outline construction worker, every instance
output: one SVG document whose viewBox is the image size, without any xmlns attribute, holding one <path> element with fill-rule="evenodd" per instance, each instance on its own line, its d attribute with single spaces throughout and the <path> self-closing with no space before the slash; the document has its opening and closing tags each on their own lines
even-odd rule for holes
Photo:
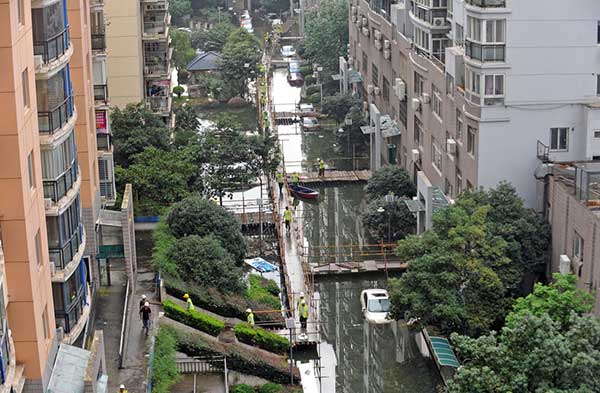
<svg viewBox="0 0 600 393">
<path fill-rule="evenodd" d="M 304 299 L 304 292 L 300 292 L 299 294 L 299 298 L 297 302 L 297 307 L 299 308 L 301 301 L 305 300 Z"/>
<path fill-rule="evenodd" d="M 192 301 L 188 293 L 185 293 L 183 296 L 183 297 L 186 301 L 187 310 L 190 311 L 194 310 L 194 306 Z"/>
<path fill-rule="evenodd" d="M 282 171 L 277 171 L 276 176 L 277 182 L 279 187 L 279 191 L 280 195 L 282 194 L 282 190 L 284 183 L 284 177 Z"/>
<path fill-rule="evenodd" d="M 247 318 L 247 323 L 253 327 L 255 326 L 254 317 L 254 315 L 251 309 L 249 307 L 247 310 L 246 308 Z"/>
<path fill-rule="evenodd" d="M 301 326 L 301 331 L 300 338 L 305 339 L 307 338 L 306 329 L 307 331 L 308 310 L 308 306 L 305 299 L 303 298 L 302 298 L 299 305 L 298 310 L 299 318 Z"/>
<path fill-rule="evenodd" d="M 323 160 L 319 158 L 318 160 L 319 166 L 319 176 L 324 176 L 325 170 L 325 164 Z"/>
<path fill-rule="evenodd" d="M 299 176 L 297 172 L 294 172 L 292 175 L 292 181 L 293 185 L 298 186 L 299 184 Z"/>
<path fill-rule="evenodd" d="M 152 313 L 149 302 L 146 301 L 140 311 L 140 315 L 143 323 L 143 328 L 145 332 L 146 336 L 148 336 L 151 323 Z"/>
<path fill-rule="evenodd" d="M 128 392 L 124 385 L 122 383 L 119 387 L 119 393 L 128 393 Z"/>
<path fill-rule="evenodd" d="M 143 307 L 147 300 L 147 298 L 145 294 L 144 293 L 141 297 L 139 304 L 139 308 L 140 312 L 142 308 Z"/>
<path fill-rule="evenodd" d="M 288 231 L 289 233 L 291 224 L 292 217 L 292 213 L 288 206 L 286 206 L 286 208 L 284 212 L 284 219 L 287 233 Z"/>
</svg>

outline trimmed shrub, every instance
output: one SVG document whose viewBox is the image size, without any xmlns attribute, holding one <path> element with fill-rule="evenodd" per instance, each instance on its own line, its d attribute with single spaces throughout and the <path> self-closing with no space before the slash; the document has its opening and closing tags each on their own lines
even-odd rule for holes
<svg viewBox="0 0 600 393">
<path fill-rule="evenodd" d="M 154 358 L 154 363 L 152 377 L 152 393 L 169 393 L 172 385 L 178 381 L 180 377 L 176 363 L 175 354 L 177 346 L 177 338 L 176 334 L 171 328 L 162 326 L 161 325 L 156 336 Z"/>
<path fill-rule="evenodd" d="M 289 340 L 279 335 L 257 327 L 252 327 L 246 323 L 242 323 L 234 326 L 234 331 L 237 338 L 242 342 L 249 344 L 258 346 L 260 348 L 277 353 L 286 353 L 289 349 L 290 345 Z"/>
<path fill-rule="evenodd" d="M 267 383 L 263 385 L 258 389 L 258 393 L 280 393 L 284 392 L 284 389 L 282 385 L 274 383 Z"/>
<path fill-rule="evenodd" d="M 320 86 L 316 85 L 310 85 L 312 86 L 307 86 L 305 90 L 306 96 L 310 96 L 315 94 L 319 94 L 320 92 Z"/>
<path fill-rule="evenodd" d="M 313 85 L 316 83 L 316 79 L 315 77 L 311 75 L 308 75 L 304 77 L 304 81 L 306 86 Z"/>
<path fill-rule="evenodd" d="M 305 66 L 301 66 L 300 71 L 301 75 L 302 74 L 304 78 L 305 76 L 313 73 L 313 67 L 310 65 L 303 65 Z"/>
<path fill-rule="evenodd" d="M 311 104 L 316 104 L 320 103 L 320 94 L 318 93 L 317 93 L 310 95 L 308 98 L 308 102 L 313 103 Z"/>
<path fill-rule="evenodd" d="M 251 386 L 244 384 L 238 384 L 231 387 L 230 393 L 256 393 L 256 390 Z"/>
<path fill-rule="evenodd" d="M 216 318 L 195 310 L 188 311 L 181 306 L 170 300 L 164 300 L 163 305 L 164 311 L 166 316 L 189 326 L 207 333 L 213 336 L 218 336 L 224 328 L 224 323 Z"/>
<path fill-rule="evenodd" d="M 246 293 L 247 298 L 267 305 L 274 309 L 281 309 L 281 303 L 279 297 L 279 288 L 274 280 L 268 280 L 259 275 L 254 274 L 250 274 L 248 278 L 249 284 Z"/>
</svg>

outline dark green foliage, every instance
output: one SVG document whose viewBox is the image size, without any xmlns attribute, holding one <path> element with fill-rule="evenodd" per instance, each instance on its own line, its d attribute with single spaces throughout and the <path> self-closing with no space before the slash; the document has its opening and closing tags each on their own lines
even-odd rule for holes
<svg viewBox="0 0 600 393">
<path fill-rule="evenodd" d="M 307 86 L 305 90 L 306 96 L 310 96 L 314 94 L 319 94 L 320 92 L 320 86 L 316 85 Z"/>
<path fill-rule="evenodd" d="M 187 310 L 183 307 L 169 300 L 165 300 L 163 303 L 163 308 L 166 316 L 172 319 L 209 334 L 213 336 L 218 336 L 224 328 L 224 323 L 217 319 L 204 313 L 194 310 Z"/>
<path fill-rule="evenodd" d="M 350 109 L 354 107 L 360 108 L 361 104 L 361 100 L 351 94 L 346 94 L 338 93 L 333 96 L 323 97 L 323 105 L 321 111 L 325 114 L 335 119 L 338 124 L 343 122 Z"/>
<path fill-rule="evenodd" d="M 313 69 L 312 65 L 304 65 L 300 67 L 300 72 L 305 78 L 309 75 L 312 75 L 313 73 Z"/>
<path fill-rule="evenodd" d="M 180 378 L 175 359 L 177 344 L 176 336 L 170 328 L 166 327 L 160 327 L 156 336 L 154 354 L 154 362 L 152 374 L 152 393 L 169 393 L 171 386 L 177 382 Z"/>
<path fill-rule="evenodd" d="M 196 55 L 196 51 L 192 48 L 190 34 L 186 32 L 175 29 L 171 29 L 170 34 L 173 50 L 173 54 L 172 59 L 174 64 L 178 70 L 185 70 L 189 62 L 194 59 Z M 181 83 L 185 82 L 179 81 Z"/>
<path fill-rule="evenodd" d="M 416 218 L 408 209 L 403 199 L 399 199 L 393 203 L 386 202 L 384 197 L 380 197 L 369 201 L 367 208 L 362 212 L 362 221 L 372 237 L 379 242 L 383 241 L 387 243 L 397 241 L 414 232 L 416 225 Z M 386 210 L 381 213 L 377 211 L 381 206 Z"/>
<path fill-rule="evenodd" d="M 259 275 L 254 274 L 250 274 L 248 278 L 249 285 L 246 291 L 246 296 L 247 298 L 269 306 L 273 309 L 281 309 L 281 303 L 279 297 L 279 289 L 276 283 L 272 280 L 265 279 Z"/>
<path fill-rule="evenodd" d="M 230 393 L 256 393 L 256 390 L 251 386 L 244 384 L 237 384 L 239 385 L 235 385 L 230 389 Z"/>
<path fill-rule="evenodd" d="M 226 43 L 229 36 L 236 28 L 233 24 L 226 20 L 216 24 L 209 30 L 205 30 L 193 31 L 191 37 L 191 44 L 193 48 L 200 49 L 204 51 L 212 51 L 221 52 Z"/>
<path fill-rule="evenodd" d="M 325 71 L 338 71 L 339 57 L 347 55 L 347 47 L 349 40 L 348 15 L 348 2 L 340 0 L 327 0 L 320 3 L 318 9 L 307 13 L 306 20 L 305 51 L 303 56 L 308 60 L 310 64 L 316 63 L 324 67 Z"/>
<path fill-rule="evenodd" d="M 221 63 L 223 79 L 239 96 L 243 97 L 247 91 L 247 80 L 256 80 L 259 74 L 259 67 L 261 54 L 259 42 L 254 35 L 249 34 L 245 30 L 240 28 L 233 31 L 228 38 L 222 50 L 222 59 Z"/>
<path fill-rule="evenodd" d="M 212 234 L 204 237 L 194 235 L 183 237 L 174 242 L 167 253 L 167 257 L 178 266 L 179 275 L 187 280 L 200 283 L 206 286 L 218 288 L 223 292 L 241 292 L 243 285 L 241 281 L 242 271 L 236 264 L 229 253 L 222 247 L 220 242 Z"/>
<path fill-rule="evenodd" d="M 316 104 L 320 103 L 320 100 L 321 98 L 319 93 L 315 93 L 307 97 L 307 100 L 309 103 Z"/>
<path fill-rule="evenodd" d="M 145 108 L 143 104 L 129 104 L 123 109 L 115 107 L 111 114 L 111 124 L 115 149 L 114 153 L 115 163 L 123 167 L 127 167 L 131 163 L 133 156 L 140 153 L 148 147 L 154 147 L 161 150 L 169 150 L 169 131 L 167 127 L 160 117 L 149 110 Z"/>
<path fill-rule="evenodd" d="M 282 385 L 277 384 L 273 383 L 269 383 L 262 385 L 258 390 L 259 393 L 283 393 L 284 389 Z"/>
<path fill-rule="evenodd" d="M 260 5 L 268 12 L 282 12 L 288 10 L 289 10 L 290 6 L 289 5 L 289 0 L 259 0 Z"/>
<path fill-rule="evenodd" d="M 311 74 L 307 74 L 309 75 L 304 76 L 304 81 L 306 88 L 315 86 L 316 80 L 316 78 Z M 317 85 L 316 87 L 318 87 Z M 318 91 L 320 91 L 319 89 Z"/>
<path fill-rule="evenodd" d="M 198 196 L 191 196 L 173 205 L 167 216 L 167 223 L 172 234 L 177 238 L 194 235 L 202 237 L 212 235 L 219 240 L 222 246 L 233 256 L 235 261 L 240 265 L 246 253 L 247 247 L 245 240 L 241 233 L 239 224 L 235 219 L 232 214 L 226 211 L 221 207 L 214 204 Z"/>
<path fill-rule="evenodd" d="M 190 16 L 191 16 L 192 10 L 191 0 L 169 0 L 169 12 L 172 18 L 172 25 L 177 26 L 184 27 L 184 20 Z"/>
<path fill-rule="evenodd" d="M 179 98 L 185 92 L 185 88 L 183 86 L 179 85 L 178 85 L 174 87 L 173 88 L 173 93 L 177 95 Z"/>
<path fill-rule="evenodd" d="M 404 196 L 411 197 L 416 195 L 416 188 L 407 172 L 399 166 L 393 165 L 387 165 L 374 172 L 368 182 L 365 190 L 369 198 L 375 198 L 382 197 L 390 193 L 392 193 L 397 196 Z"/>
<path fill-rule="evenodd" d="M 236 324 L 234 328 L 235 335 L 240 341 L 248 344 L 255 345 L 266 350 L 277 353 L 286 353 L 289 349 L 290 344 L 288 339 L 276 334 L 258 327 L 252 327 L 246 323 Z"/>
</svg>

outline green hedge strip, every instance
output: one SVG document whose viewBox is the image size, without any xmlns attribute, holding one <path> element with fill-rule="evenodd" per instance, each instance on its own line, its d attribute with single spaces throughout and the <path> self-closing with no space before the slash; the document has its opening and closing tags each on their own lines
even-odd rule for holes
<svg viewBox="0 0 600 393">
<path fill-rule="evenodd" d="M 290 345 L 289 340 L 275 333 L 256 327 L 252 327 L 246 323 L 236 324 L 234 329 L 235 334 L 238 340 L 247 344 L 254 345 L 266 350 L 277 353 L 286 353 L 289 349 Z"/>
<path fill-rule="evenodd" d="M 194 310 L 189 311 L 174 302 L 166 299 L 163 304 L 165 315 L 175 320 L 214 336 L 218 336 L 224 328 L 224 323 L 217 319 L 204 313 Z"/>
</svg>

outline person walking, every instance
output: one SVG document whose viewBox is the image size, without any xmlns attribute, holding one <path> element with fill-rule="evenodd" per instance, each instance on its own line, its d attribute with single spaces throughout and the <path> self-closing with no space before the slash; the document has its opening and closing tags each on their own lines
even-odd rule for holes
<svg viewBox="0 0 600 393">
<path fill-rule="evenodd" d="M 308 310 L 308 306 L 305 299 L 303 297 L 300 301 L 300 303 L 298 308 L 299 318 L 301 326 L 301 330 L 300 339 L 307 339 L 307 330 Z"/>
<path fill-rule="evenodd" d="M 292 217 L 292 213 L 288 206 L 286 206 L 286 208 L 284 212 L 284 219 L 286 230 L 289 234 L 290 230 Z"/>
<path fill-rule="evenodd" d="M 191 299 L 188 293 L 185 293 L 183 296 L 183 297 L 186 301 L 186 307 L 188 311 L 193 311 L 195 308 Z"/>
<path fill-rule="evenodd" d="M 279 187 L 279 191 L 280 195 L 282 194 L 282 190 L 284 183 L 284 177 L 282 171 L 277 171 L 276 176 L 277 182 Z"/>
<path fill-rule="evenodd" d="M 146 336 L 148 336 L 151 322 L 151 315 L 152 313 L 149 302 L 145 301 L 144 305 L 140 311 L 140 316 L 142 320 L 143 324 L 143 328 L 145 331 Z"/>
<path fill-rule="evenodd" d="M 122 383 L 119 387 L 119 393 L 128 393 L 128 392 L 124 385 Z"/>
<path fill-rule="evenodd" d="M 297 172 L 294 172 L 292 175 L 292 184 L 296 186 L 300 185 L 299 184 L 299 176 Z"/>
<path fill-rule="evenodd" d="M 249 307 L 247 310 L 246 308 L 247 318 L 247 323 L 253 327 L 255 326 L 254 315 L 251 309 Z"/>
<path fill-rule="evenodd" d="M 325 164 L 323 160 L 319 158 L 318 160 L 319 166 L 319 175 L 320 177 L 324 176 L 325 170 Z"/>
<path fill-rule="evenodd" d="M 142 294 L 141 298 L 139 302 L 139 308 L 140 312 L 141 310 L 146 302 L 147 302 L 147 298 L 145 294 Z"/>
</svg>

